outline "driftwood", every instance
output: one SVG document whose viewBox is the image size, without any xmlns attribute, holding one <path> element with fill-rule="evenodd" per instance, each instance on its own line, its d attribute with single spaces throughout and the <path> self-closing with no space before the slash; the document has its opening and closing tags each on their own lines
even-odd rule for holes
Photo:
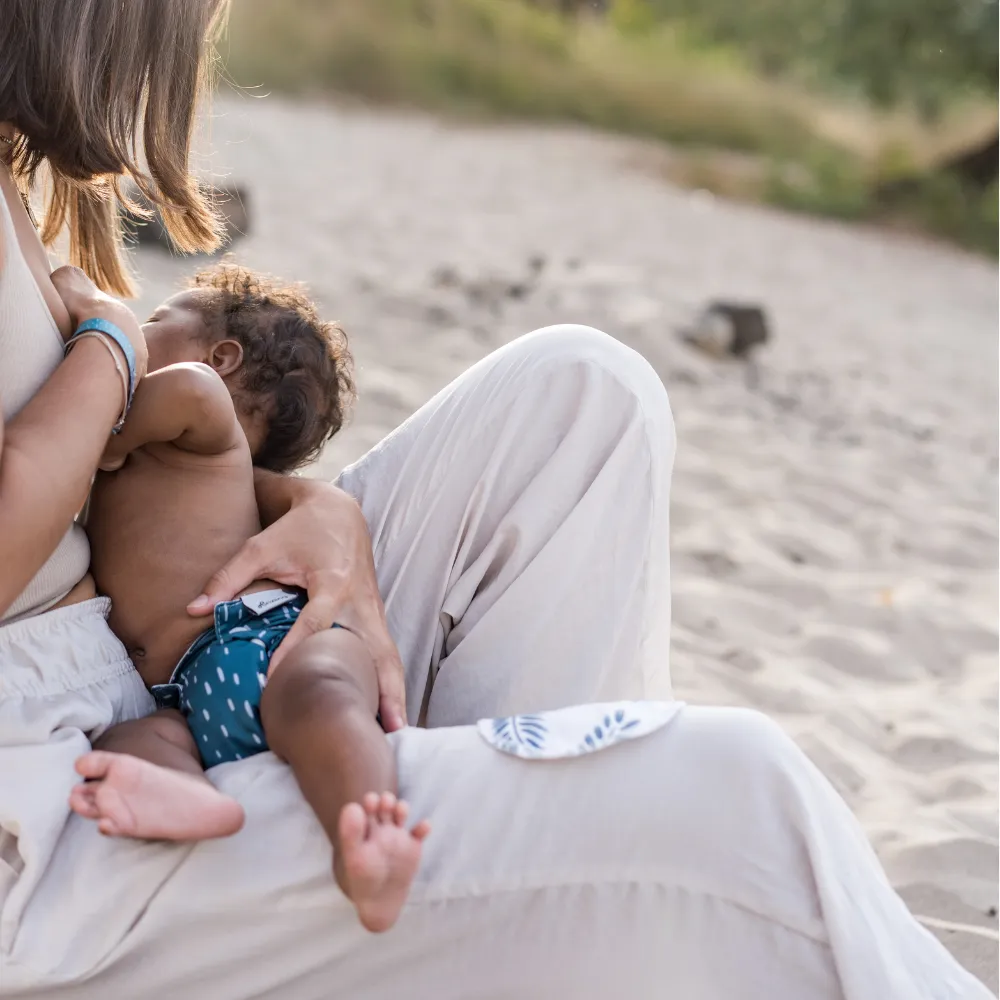
<svg viewBox="0 0 1000 1000">
<path fill-rule="evenodd" d="M 760 306 L 722 301 L 717 300 L 710 303 L 691 326 L 681 331 L 683 339 L 693 346 L 715 357 L 745 357 L 755 348 L 769 340 L 770 329 L 765 310 Z"/>
<path fill-rule="evenodd" d="M 230 244 L 249 233 L 250 222 L 249 199 L 246 190 L 238 186 L 225 187 L 209 187 L 208 193 L 223 218 L 226 242 Z M 143 208 L 151 213 L 151 218 L 146 218 L 129 211 L 123 211 L 123 221 L 127 239 L 142 246 L 151 245 L 172 249 L 172 243 L 155 206 L 133 191 L 132 196 Z"/>
</svg>

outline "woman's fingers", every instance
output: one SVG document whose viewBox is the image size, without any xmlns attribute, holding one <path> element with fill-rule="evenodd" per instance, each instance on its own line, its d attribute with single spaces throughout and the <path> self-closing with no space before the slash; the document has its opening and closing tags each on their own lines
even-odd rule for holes
<svg viewBox="0 0 1000 1000">
<path fill-rule="evenodd" d="M 383 728 L 389 733 L 406 726 L 405 689 L 403 666 L 396 647 L 388 633 L 383 613 L 379 614 L 381 600 L 374 612 L 370 604 L 365 604 L 366 610 L 360 614 L 357 605 L 343 601 L 344 587 L 329 584 L 323 589 L 311 588 L 309 599 L 292 627 L 271 658 L 269 672 L 279 667 L 281 662 L 298 644 L 311 635 L 330 628 L 336 623 L 354 633 L 366 646 L 372 656 L 379 687 L 379 712 Z"/>
<path fill-rule="evenodd" d="M 269 673 L 277 668 L 283 660 L 298 644 L 311 635 L 330 628 L 336 623 L 350 630 L 366 645 L 372 656 L 379 687 L 379 712 L 383 728 L 390 733 L 406 726 L 405 687 L 402 663 L 397 650 L 388 633 L 383 615 L 367 616 L 368 625 L 363 624 L 357 615 L 357 607 L 343 603 L 341 587 L 330 587 L 330 589 L 313 589 L 307 602 L 296 621 L 271 658 Z"/>
<path fill-rule="evenodd" d="M 397 649 L 386 630 L 379 654 L 374 657 L 379 690 L 379 712 L 382 725 L 386 732 L 393 732 L 406 727 L 405 685 L 403 665 Z M 370 637 L 368 643 L 370 649 L 373 643 Z"/>
<path fill-rule="evenodd" d="M 365 578 L 368 584 L 362 591 L 363 599 L 357 602 L 358 624 L 357 632 L 366 643 L 374 661 L 379 689 L 379 714 L 382 725 L 386 732 L 393 732 L 406 727 L 406 701 L 404 668 L 397 648 L 389 633 L 384 606 L 378 587 L 373 555 L 369 544 L 364 551 L 363 563 L 367 571 Z"/>
<path fill-rule="evenodd" d="M 264 534 L 250 538 L 232 559 L 211 578 L 202 594 L 189 604 L 187 608 L 188 613 L 193 616 L 207 615 L 213 610 L 216 604 L 232 600 L 243 590 L 257 579 L 267 577 L 271 572 Z"/>
<path fill-rule="evenodd" d="M 379 711 L 383 726 L 389 733 L 406 725 L 405 686 L 401 658 L 389 634 L 379 591 L 368 528 L 357 502 L 341 491 L 325 484 L 312 484 L 308 498 L 293 506 L 265 530 L 248 541 L 234 558 L 214 575 L 201 595 L 187 607 L 189 615 L 208 615 L 218 603 L 232 600 L 255 580 L 266 579 L 307 590 L 308 602 L 272 658 L 269 670 L 278 667 L 291 650 L 310 635 L 338 624 L 354 633 L 366 644 L 375 666 L 379 689 Z"/>
<path fill-rule="evenodd" d="M 369 583 L 356 593 L 351 603 L 339 609 L 336 621 L 356 634 L 366 645 L 374 663 L 379 691 L 379 716 L 385 732 L 393 732 L 406 726 L 406 703 L 404 670 L 400 656 L 388 630 L 383 602 L 377 586 L 373 561 L 368 558 Z"/>
</svg>

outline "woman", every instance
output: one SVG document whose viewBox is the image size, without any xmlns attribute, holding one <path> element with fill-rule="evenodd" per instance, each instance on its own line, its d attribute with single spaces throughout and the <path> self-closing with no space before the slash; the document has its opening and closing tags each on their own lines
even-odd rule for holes
<svg viewBox="0 0 1000 1000">
<path fill-rule="evenodd" d="M 127 397 L 126 353 L 92 336 L 62 358 L 61 338 L 86 319 L 107 319 L 126 331 L 140 375 L 145 351 L 140 328 L 115 299 L 96 295 L 78 315 L 67 316 L 16 186 L 46 160 L 56 182 L 42 237 L 68 220 L 74 259 L 109 289 L 126 289 L 102 176 L 125 171 L 147 187 L 132 154 L 141 119 L 145 159 L 175 236 L 192 249 L 214 246 L 214 223 L 188 176 L 187 154 L 198 76 L 219 11 L 217 0 L 6 0 L 13 12 L 0 29 L 0 541 L 0 997 L 434 998 L 590 996 L 936 998 L 988 996 L 911 917 L 893 893 L 848 809 L 802 754 L 763 717 L 746 711 L 687 708 L 648 736 L 576 760 L 520 760 L 489 745 L 470 723 L 482 716 L 644 694 L 649 666 L 664 663 L 667 626 L 667 503 L 675 435 L 663 387 L 641 358 L 594 330 L 563 326 L 524 337 L 471 368 L 340 479 L 342 488 L 261 476 L 257 499 L 268 528 L 208 584 L 198 614 L 260 575 L 307 587 L 311 601 L 295 639 L 336 619 L 365 638 L 380 663 L 381 706 L 398 760 L 401 793 L 435 826 L 410 903 L 394 933 L 378 938 L 363 933 L 331 878 L 329 848 L 285 768 L 269 754 L 213 771 L 214 781 L 246 807 L 247 826 L 230 840 L 171 846 L 101 838 L 89 823 L 66 816 L 73 761 L 109 724 L 150 711 L 150 701 L 105 621 L 107 609 L 86 572 L 86 539 L 72 521 Z M 404 714 L 433 728 L 402 728 Z"/>
</svg>

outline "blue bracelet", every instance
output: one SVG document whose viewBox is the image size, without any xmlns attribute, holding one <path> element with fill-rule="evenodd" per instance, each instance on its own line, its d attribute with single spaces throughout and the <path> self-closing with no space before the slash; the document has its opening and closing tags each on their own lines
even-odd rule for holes
<svg viewBox="0 0 1000 1000">
<path fill-rule="evenodd" d="M 136 386 L 136 358 L 133 346 L 122 330 L 113 323 L 104 319 L 95 317 L 84 321 L 78 326 L 70 340 L 87 331 L 94 331 L 111 338 L 124 354 L 127 364 L 129 376 L 129 382 L 128 397 L 125 408 L 126 413 L 130 407 Z"/>
</svg>

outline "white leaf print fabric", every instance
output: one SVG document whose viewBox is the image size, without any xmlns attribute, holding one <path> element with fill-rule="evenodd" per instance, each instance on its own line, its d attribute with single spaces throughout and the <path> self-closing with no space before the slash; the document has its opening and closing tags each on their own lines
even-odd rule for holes
<svg viewBox="0 0 1000 1000">
<path fill-rule="evenodd" d="M 477 724 L 478 730 L 484 740 L 498 750 L 525 759 L 559 759 L 579 756 L 599 751 L 621 742 L 643 737 L 666 726 L 684 706 L 681 702 L 624 701 L 581 705 L 538 713 L 480 720 Z"/>
</svg>

